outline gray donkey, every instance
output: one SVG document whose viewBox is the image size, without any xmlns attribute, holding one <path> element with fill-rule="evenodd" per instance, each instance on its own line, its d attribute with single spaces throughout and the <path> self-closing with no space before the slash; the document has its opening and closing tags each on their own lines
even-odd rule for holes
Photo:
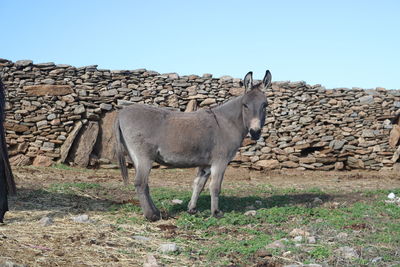
<svg viewBox="0 0 400 267">
<path fill-rule="evenodd" d="M 128 172 L 125 160 L 125 150 L 133 162 L 136 170 L 135 187 L 144 215 L 148 220 L 153 221 L 160 219 L 160 213 L 154 204 L 149 193 L 148 178 L 153 162 L 168 166 L 182 168 L 198 167 L 197 176 L 194 181 L 192 196 L 188 206 L 188 213 L 197 213 L 196 205 L 199 196 L 210 176 L 211 212 L 214 217 L 222 216 L 222 212 L 218 208 L 218 199 L 225 171 L 248 132 L 253 140 L 259 140 L 265 120 L 267 103 L 266 98 L 261 89 L 269 87 L 271 80 L 271 73 L 267 70 L 261 84 L 254 86 L 251 71 L 244 77 L 245 94 L 212 109 L 203 109 L 193 112 L 185 113 L 138 104 L 131 105 L 121 110 L 118 115 L 115 122 L 116 146 L 116 151 L 124 182 L 128 184 Z"/>
</svg>

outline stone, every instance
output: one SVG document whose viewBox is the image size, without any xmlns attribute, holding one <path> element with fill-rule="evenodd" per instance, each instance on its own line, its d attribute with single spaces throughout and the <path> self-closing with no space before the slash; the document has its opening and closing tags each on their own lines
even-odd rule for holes
<svg viewBox="0 0 400 267">
<path fill-rule="evenodd" d="M 13 131 L 21 133 L 21 132 L 25 132 L 29 130 L 29 128 L 28 126 L 15 123 L 5 122 L 4 125 L 5 129 L 9 131 Z"/>
<path fill-rule="evenodd" d="M 298 236 L 303 236 L 307 237 L 310 236 L 310 233 L 306 231 L 301 229 L 296 228 L 292 230 L 289 234 L 289 236 L 293 237 Z"/>
<path fill-rule="evenodd" d="M 0 263 L 0 267 L 27 267 L 27 265 L 23 265 L 15 263 L 11 261 L 5 261 Z"/>
<path fill-rule="evenodd" d="M 362 160 L 360 159 L 358 159 L 354 157 L 348 157 L 347 160 L 347 166 L 351 167 L 352 168 L 357 169 L 364 168 L 364 164 Z"/>
<path fill-rule="evenodd" d="M 244 215 L 247 216 L 256 216 L 257 212 L 256 210 L 249 210 L 245 212 Z"/>
<path fill-rule="evenodd" d="M 87 214 L 81 214 L 83 215 L 78 215 L 71 218 L 74 222 L 79 223 L 91 223 L 93 222 L 89 217 Z"/>
<path fill-rule="evenodd" d="M 181 204 L 184 202 L 182 200 L 178 199 L 174 199 L 170 202 L 172 202 L 172 204 Z"/>
<path fill-rule="evenodd" d="M 59 161 L 60 163 L 64 163 L 67 158 L 71 147 L 75 139 L 83 125 L 82 122 L 78 121 L 80 122 L 76 123 L 73 129 L 69 134 L 67 138 L 63 144 L 61 148 L 61 155 Z"/>
<path fill-rule="evenodd" d="M 112 110 L 112 105 L 110 104 L 105 103 L 101 103 L 100 105 L 100 109 L 108 111 Z"/>
<path fill-rule="evenodd" d="M 366 96 L 360 97 L 360 99 L 359 100 L 361 104 L 370 104 L 374 103 L 374 99 L 372 95 L 368 95 Z"/>
<path fill-rule="evenodd" d="M 279 239 L 281 240 L 277 240 L 265 246 L 267 247 L 264 248 L 268 249 L 272 249 L 279 248 L 284 249 L 286 247 L 283 242 L 288 241 L 287 239 Z"/>
<path fill-rule="evenodd" d="M 100 92 L 100 96 L 109 97 L 110 97 L 114 96 L 118 94 L 118 90 L 116 89 L 112 89 L 110 90 L 102 91 Z"/>
<path fill-rule="evenodd" d="M 188 103 L 186 107 L 185 112 L 192 112 L 197 110 L 197 101 L 195 99 L 191 99 Z"/>
<path fill-rule="evenodd" d="M 143 267 L 159 267 L 164 265 L 159 265 L 157 262 L 156 258 L 152 254 L 148 254 L 146 257 L 146 260 L 144 264 L 143 263 Z"/>
<path fill-rule="evenodd" d="M 343 147 L 347 141 L 345 140 L 335 140 L 331 141 L 331 142 L 329 146 L 336 150 L 339 150 L 343 148 Z"/>
<path fill-rule="evenodd" d="M 86 110 L 84 105 L 80 105 L 76 106 L 73 112 L 73 113 L 77 115 L 85 113 Z"/>
<path fill-rule="evenodd" d="M 94 153 L 98 155 L 99 158 L 107 159 L 111 162 L 117 162 L 115 151 L 115 143 L 114 124 L 117 113 L 116 111 L 106 113 L 104 117 L 99 121 L 99 125 L 98 142 L 95 143 L 95 147 L 93 149 Z"/>
<path fill-rule="evenodd" d="M 299 164 L 295 162 L 291 161 L 286 161 L 281 163 L 281 167 L 291 168 L 295 168 L 299 167 Z"/>
<path fill-rule="evenodd" d="M 344 168 L 344 163 L 342 162 L 335 162 L 335 164 L 334 169 L 337 170 L 343 170 Z"/>
<path fill-rule="evenodd" d="M 89 163 L 90 156 L 92 152 L 98 136 L 99 128 L 98 122 L 91 121 L 82 128 L 81 134 L 75 141 L 72 148 L 71 156 L 71 160 L 77 165 L 81 167 L 87 167 Z"/>
<path fill-rule="evenodd" d="M 303 241 L 303 236 L 295 236 L 293 239 L 293 241 L 299 243 Z"/>
<path fill-rule="evenodd" d="M 361 135 L 362 137 L 371 138 L 375 137 L 375 134 L 373 130 L 369 129 L 365 129 L 362 131 L 362 135 Z"/>
<path fill-rule="evenodd" d="M 315 236 L 311 236 L 307 237 L 307 243 L 311 244 L 315 244 L 316 243 L 316 239 Z"/>
<path fill-rule="evenodd" d="M 348 238 L 348 234 L 344 232 L 341 232 L 337 234 L 336 239 L 340 241 L 344 241 Z"/>
<path fill-rule="evenodd" d="M 136 235 L 132 236 L 133 239 L 140 241 L 148 241 L 152 240 L 148 237 Z"/>
<path fill-rule="evenodd" d="M 43 155 L 37 155 L 33 161 L 32 165 L 36 167 L 49 167 L 54 163 L 51 158 L 48 157 Z"/>
<path fill-rule="evenodd" d="M 390 130 L 389 141 L 389 145 L 393 148 L 394 148 L 398 145 L 400 137 L 400 126 L 398 125 L 393 125 L 393 127 L 391 131 Z"/>
<path fill-rule="evenodd" d="M 45 85 L 34 85 L 24 86 L 23 89 L 28 95 L 39 96 L 43 96 L 47 95 L 52 96 L 60 96 L 67 95 L 73 93 L 71 86 L 67 85 L 53 85 L 47 84 Z"/>
<path fill-rule="evenodd" d="M 179 247 L 174 243 L 165 243 L 160 245 L 158 250 L 162 253 L 168 254 L 166 253 L 171 253 L 175 252 L 179 250 Z"/>
<path fill-rule="evenodd" d="M 19 154 L 12 157 L 10 157 L 9 161 L 11 166 L 27 166 L 31 164 L 31 158 L 23 154 Z"/>
<path fill-rule="evenodd" d="M 341 247 L 334 251 L 342 257 L 349 260 L 359 258 L 359 255 L 355 249 L 347 246 L 343 246 L 345 247 Z"/>
<path fill-rule="evenodd" d="M 206 106 L 209 105 L 214 104 L 216 103 L 216 99 L 212 98 L 208 98 L 204 100 L 200 103 L 200 107 Z"/>
<path fill-rule="evenodd" d="M 280 167 L 279 161 L 275 160 L 260 160 L 256 162 L 255 165 L 261 167 L 265 169 L 275 169 Z"/>
<path fill-rule="evenodd" d="M 19 67 L 25 67 L 30 65 L 34 63 L 33 62 L 32 60 L 17 60 L 15 63 L 16 66 Z"/>
<path fill-rule="evenodd" d="M 245 90 L 245 88 L 241 87 L 237 88 L 232 88 L 229 90 L 229 94 L 231 94 L 233 96 L 239 96 L 244 94 Z"/>
<path fill-rule="evenodd" d="M 42 217 L 39 222 L 40 225 L 45 226 L 49 226 L 53 224 L 54 222 L 51 218 L 46 216 L 47 217 Z"/>
</svg>

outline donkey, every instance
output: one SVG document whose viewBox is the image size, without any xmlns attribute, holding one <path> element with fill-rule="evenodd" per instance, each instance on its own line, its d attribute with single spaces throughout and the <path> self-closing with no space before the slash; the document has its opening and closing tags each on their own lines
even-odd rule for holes
<svg viewBox="0 0 400 267">
<path fill-rule="evenodd" d="M 5 116 L 4 110 L 5 104 L 5 96 L 4 87 L 2 82 L 0 79 L 0 223 L 3 223 L 3 219 L 5 214 L 8 210 L 8 200 L 7 195 L 10 194 L 14 195 L 16 192 L 16 188 L 12 172 L 9 161 L 5 136 L 5 133 L 3 124 Z"/>
<path fill-rule="evenodd" d="M 192 214 L 197 212 L 196 205 L 200 194 L 210 176 L 211 212 L 213 217 L 220 217 L 223 213 L 219 210 L 218 200 L 225 171 L 228 164 L 235 155 L 245 136 L 250 133 L 252 140 L 259 140 L 265 120 L 267 103 L 266 98 L 261 89 L 269 87 L 271 80 L 271 73 L 267 70 L 262 82 L 254 87 L 252 72 L 247 73 L 244 79 L 245 94 L 214 108 L 185 113 L 138 104 L 133 104 L 121 110 L 118 114 L 115 121 L 116 153 L 124 182 L 128 184 L 128 173 L 125 160 L 125 150 L 131 159 L 136 170 L 135 187 L 145 217 L 152 222 L 160 219 L 160 212 L 154 204 L 149 193 L 148 178 L 152 165 L 154 161 L 162 165 L 180 168 L 186 168 L 197 167 L 197 175 L 194 181 L 192 197 L 188 205 L 188 212 Z"/>
</svg>

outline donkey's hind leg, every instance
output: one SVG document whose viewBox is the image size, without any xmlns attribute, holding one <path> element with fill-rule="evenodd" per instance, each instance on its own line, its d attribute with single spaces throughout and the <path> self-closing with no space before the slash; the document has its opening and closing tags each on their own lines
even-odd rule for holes
<svg viewBox="0 0 400 267">
<path fill-rule="evenodd" d="M 135 186 L 138 198 L 145 217 L 151 221 L 156 221 L 160 219 L 160 211 L 156 207 L 153 202 L 150 195 L 148 183 L 148 179 L 152 165 L 152 162 L 147 160 L 143 160 L 135 163 L 136 174 L 135 181 Z"/>
<path fill-rule="evenodd" d="M 197 203 L 199 196 L 199 195 L 202 191 L 210 175 L 210 168 L 198 168 L 197 176 L 196 177 L 193 183 L 193 191 L 191 199 L 188 205 L 188 211 L 191 215 L 197 212 Z"/>
</svg>

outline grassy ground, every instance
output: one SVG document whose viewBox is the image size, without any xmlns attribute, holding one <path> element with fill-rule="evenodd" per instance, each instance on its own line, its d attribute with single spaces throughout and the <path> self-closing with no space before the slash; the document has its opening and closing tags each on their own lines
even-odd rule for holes
<svg viewBox="0 0 400 267">
<path fill-rule="evenodd" d="M 142 215 L 131 186 L 125 187 L 121 184 L 118 171 L 98 171 L 73 169 L 61 166 L 45 169 L 23 168 L 16 171 L 19 190 L 18 196 L 11 200 L 11 212 L 7 213 L 6 224 L 0 226 L 0 259 L 33 266 L 142 266 L 148 255 L 153 255 L 159 264 L 170 266 L 279 266 L 287 264 L 301 264 L 316 263 L 328 266 L 400 266 L 400 207 L 393 203 L 386 203 L 387 196 L 391 191 L 400 196 L 400 180 L 396 173 L 358 172 L 306 172 L 286 171 L 262 173 L 230 168 L 227 172 L 219 207 L 225 212 L 223 219 L 210 218 L 210 198 L 207 191 L 200 196 L 198 207 L 200 212 L 195 215 L 186 214 L 186 207 L 190 198 L 190 183 L 193 170 L 153 170 L 151 192 L 157 206 L 161 209 L 164 219 L 155 223 L 146 222 Z M 180 250 L 170 253 L 160 253 L 159 246 L 164 243 L 176 243 Z M 86 223 L 76 223 L 70 218 L 81 214 L 89 214 L 90 221 Z M 52 218 L 54 223 L 44 227 L 39 221 L 45 216 Z M 173 204 L 172 199 L 182 200 L 182 204 Z M 346 246 L 351 255 L 341 252 Z"/>
</svg>

